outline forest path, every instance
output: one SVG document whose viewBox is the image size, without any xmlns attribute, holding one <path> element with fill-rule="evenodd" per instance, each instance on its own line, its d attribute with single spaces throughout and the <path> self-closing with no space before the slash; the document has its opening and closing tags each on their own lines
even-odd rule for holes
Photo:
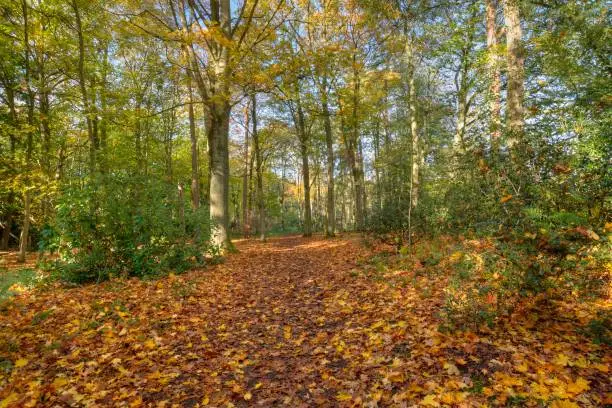
<svg viewBox="0 0 612 408">
<path fill-rule="evenodd" d="M 127 404 L 153 406 L 165 403 L 178 403 L 182 406 L 216 406 L 287 405 L 292 406 L 335 405 L 351 399 L 351 395 L 368 395 L 373 390 L 376 401 L 382 367 L 409 353 L 404 317 L 411 303 L 397 302 L 399 293 L 387 285 L 359 276 L 356 265 L 370 254 L 355 236 L 326 240 L 320 237 L 308 238 L 290 236 L 270 239 L 264 243 L 253 240 L 237 240 L 238 253 L 229 255 L 224 263 L 204 269 L 150 281 L 137 279 L 119 280 L 73 288 L 59 287 L 18 297 L 5 305 L 0 317 L 2 357 L 12 368 L 0 377 L 0 399 L 9 398 L 19 405 L 32 401 L 49 407 L 60 401 L 68 404 L 102 406 Z"/>
</svg>

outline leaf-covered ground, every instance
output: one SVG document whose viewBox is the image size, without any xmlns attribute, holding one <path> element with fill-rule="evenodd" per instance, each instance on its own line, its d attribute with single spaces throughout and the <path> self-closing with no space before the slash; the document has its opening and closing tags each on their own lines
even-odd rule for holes
<svg viewBox="0 0 612 408">
<path fill-rule="evenodd" d="M 440 280 L 414 277 L 409 285 L 395 285 L 387 279 L 373 279 L 363 270 L 363 261 L 372 256 L 357 237 L 331 240 L 284 237 L 264 243 L 248 241 L 238 242 L 239 253 L 230 256 L 223 265 L 157 280 L 115 280 L 104 284 L 30 292 L 3 303 L 0 313 L 0 407 L 21 406 L 304 406 L 464 406 L 501 405 L 565 407 L 602 406 L 612 403 L 609 386 L 610 349 L 582 336 L 579 330 L 603 304 L 558 302 L 528 310 L 487 332 L 440 333 L 438 314 L 442 301 Z"/>
</svg>

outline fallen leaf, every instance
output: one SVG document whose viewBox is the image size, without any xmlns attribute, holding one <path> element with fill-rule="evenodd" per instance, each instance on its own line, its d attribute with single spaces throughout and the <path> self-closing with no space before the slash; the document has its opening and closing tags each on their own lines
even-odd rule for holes
<svg viewBox="0 0 612 408">
<path fill-rule="evenodd" d="M 352 395 L 346 392 L 340 392 L 336 395 L 336 399 L 339 401 L 347 401 L 352 399 Z"/>
<path fill-rule="evenodd" d="M 421 405 L 435 407 L 439 407 L 440 405 L 436 400 L 436 396 L 432 394 L 429 394 L 431 395 L 427 395 L 423 400 L 420 401 Z"/>
<path fill-rule="evenodd" d="M 30 360 L 28 360 L 24 358 L 19 358 L 21 359 L 16 360 L 14 364 L 14 367 L 17 368 L 23 367 L 27 365 L 29 361 Z"/>
</svg>

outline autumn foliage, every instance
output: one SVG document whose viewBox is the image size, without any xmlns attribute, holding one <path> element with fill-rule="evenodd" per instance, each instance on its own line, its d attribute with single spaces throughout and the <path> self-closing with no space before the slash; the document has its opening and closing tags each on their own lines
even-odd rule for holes
<svg viewBox="0 0 612 408">
<path fill-rule="evenodd" d="M 414 255 L 373 240 L 364 245 L 361 238 L 352 236 L 334 240 L 285 237 L 264 243 L 245 241 L 237 243 L 241 252 L 230 256 L 225 264 L 154 280 L 114 280 L 101 284 L 73 288 L 55 287 L 26 293 L 3 304 L 0 318 L 1 376 L 0 407 L 35 406 L 337 406 L 540 406 L 563 407 L 602 406 L 611 402 L 608 385 L 610 362 L 609 344 L 594 342 L 588 328 L 610 305 L 601 300 L 580 301 L 573 297 L 557 298 L 529 297 L 490 327 L 482 323 L 463 330 L 445 331 L 443 314 L 454 266 L 469 259 L 477 260 L 491 249 L 491 242 L 476 240 L 462 242 L 448 238 L 417 245 Z M 487 295 L 484 302 L 491 305 L 500 299 Z"/>
</svg>

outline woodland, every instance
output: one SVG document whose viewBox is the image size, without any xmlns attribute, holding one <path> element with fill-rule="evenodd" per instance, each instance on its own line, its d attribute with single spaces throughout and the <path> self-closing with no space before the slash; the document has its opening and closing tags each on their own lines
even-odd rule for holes
<svg viewBox="0 0 612 408">
<path fill-rule="evenodd" d="M 610 406 L 612 234 L 612 13 L 604 0 L 0 0 L 0 408 L 45 406 L 102 407 L 244 407 L 248 406 L 431 407 L 521 406 L 566 408 Z"/>
</svg>

